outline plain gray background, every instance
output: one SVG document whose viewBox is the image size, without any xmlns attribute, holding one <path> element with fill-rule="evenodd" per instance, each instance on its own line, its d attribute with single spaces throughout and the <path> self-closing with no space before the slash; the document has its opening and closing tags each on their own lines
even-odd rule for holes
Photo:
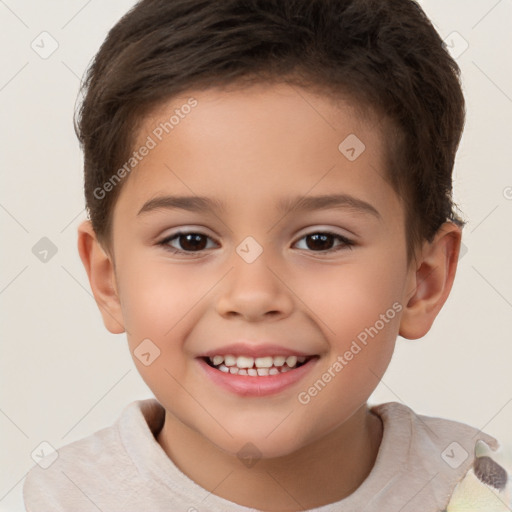
<svg viewBox="0 0 512 512">
<path fill-rule="evenodd" d="M 35 461 L 30 456 L 44 440 L 57 448 L 88 435 L 114 422 L 128 402 L 152 396 L 133 365 L 124 335 L 110 335 L 103 325 L 76 248 L 76 228 L 85 215 L 82 188 L 82 160 L 71 122 L 81 76 L 111 27 L 135 3 L 131 0 L 78 0 L 58 1 L 0 0 L 2 64 L 0 71 L 0 108 L 2 149 L 0 203 L 2 238 L 0 292 L 2 316 L 2 356 L 0 360 L 0 416 L 1 442 L 0 510 L 23 511 L 21 492 L 24 477 Z M 451 418 L 479 427 L 511 447 L 512 441 L 512 229 L 512 67 L 509 55 L 512 44 L 512 0 L 428 0 L 421 3 L 462 68 L 468 113 L 467 122 L 455 169 L 455 197 L 468 222 L 464 232 L 464 249 L 453 291 L 430 333 L 420 341 L 399 340 L 390 368 L 372 397 L 372 402 L 400 401 L 422 414 Z M 40 251 L 53 247 L 46 255 Z"/>
</svg>

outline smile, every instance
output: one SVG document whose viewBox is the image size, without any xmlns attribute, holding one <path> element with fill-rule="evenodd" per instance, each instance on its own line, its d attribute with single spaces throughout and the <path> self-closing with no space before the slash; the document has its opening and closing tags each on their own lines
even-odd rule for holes
<svg viewBox="0 0 512 512">
<path fill-rule="evenodd" d="M 256 377 L 263 376 L 272 376 L 288 372 L 301 366 L 307 362 L 310 358 L 306 357 L 288 356 L 268 356 L 260 357 L 225 355 L 216 355 L 212 357 L 205 358 L 206 362 L 212 367 L 224 373 L 229 373 L 235 375 Z"/>
<path fill-rule="evenodd" d="M 283 392 L 294 387 L 312 371 L 319 359 L 317 355 L 310 356 L 302 355 L 265 355 L 260 351 L 257 357 L 245 355 L 236 355 L 229 354 L 223 355 L 211 354 L 196 358 L 200 368 L 209 381 L 222 389 L 243 397 L 262 397 Z"/>
</svg>

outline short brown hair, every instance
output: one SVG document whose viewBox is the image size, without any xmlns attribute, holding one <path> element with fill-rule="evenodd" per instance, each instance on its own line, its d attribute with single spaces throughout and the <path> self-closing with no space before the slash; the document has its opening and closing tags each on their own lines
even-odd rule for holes
<svg viewBox="0 0 512 512">
<path fill-rule="evenodd" d="M 130 157 L 140 124 L 153 108 L 188 90 L 255 82 L 285 82 L 318 89 L 335 96 L 351 98 L 359 107 L 370 110 L 389 122 L 392 128 L 383 132 L 388 150 L 386 176 L 404 203 L 409 257 L 419 242 L 431 239 L 447 219 L 462 224 L 455 213 L 452 198 L 452 173 L 455 156 L 463 130 L 465 114 L 464 99 L 460 84 L 460 70 L 420 6 L 412 0 L 141 0 L 112 28 L 87 72 L 82 88 L 84 97 L 75 119 L 75 128 L 84 153 L 85 199 L 93 227 L 100 241 L 109 246 L 112 214 L 122 183 L 99 199 L 97 192 Z"/>
</svg>

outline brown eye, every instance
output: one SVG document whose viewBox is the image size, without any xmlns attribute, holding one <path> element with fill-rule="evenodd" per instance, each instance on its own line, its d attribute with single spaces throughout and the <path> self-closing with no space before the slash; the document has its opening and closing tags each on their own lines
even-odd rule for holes
<svg viewBox="0 0 512 512">
<path fill-rule="evenodd" d="M 170 236 L 158 243 L 168 251 L 176 253 L 192 253 L 201 252 L 205 249 L 211 248 L 215 246 L 215 244 L 208 245 L 211 240 L 209 236 L 200 233 L 190 232 L 185 233 L 177 233 Z"/>
<path fill-rule="evenodd" d="M 315 252 L 333 252 L 341 249 L 348 248 L 354 245 L 350 240 L 336 233 L 324 232 L 318 232 L 309 234 L 300 239 L 297 244 L 305 240 L 304 246 L 299 248 Z"/>
<path fill-rule="evenodd" d="M 307 242 L 306 243 L 309 249 L 322 251 L 331 249 L 334 242 L 334 236 L 327 234 L 313 234 L 306 237 Z"/>
<path fill-rule="evenodd" d="M 193 234 L 178 235 L 179 246 L 186 251 L 192 251 L 204 249 L 207 245 L 207 241 L 205 236 L 200 234 L 192 233 Z"/>
</svg>

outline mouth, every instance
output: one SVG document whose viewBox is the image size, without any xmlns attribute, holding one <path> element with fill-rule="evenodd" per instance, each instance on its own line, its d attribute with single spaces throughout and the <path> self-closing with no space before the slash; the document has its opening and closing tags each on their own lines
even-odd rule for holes
<svg viewBox="0 0 512 512">
<path fill-rule="evenodd" d="M 211 354 L 197 358 L 199 365 L 210 382 L 230 392 L 243 397 L 261 397 L 278 394 L 289 388 L 294 387 L 311 372 L 319 358 L 318 354 L 312 356 L 301 354 L 294 355 L 288 354 L 262 355 L 261 350 L 257 357 L 248 355 L 218 354 Z"/>
<path fill-rule="evenodd" d="M 209 366 L 223 373 L 240 376 L 257 377 L 265 377 L 279 375 L 297 369 L 306 364 L 316 356 L 284 356 L 280 355 L 274 356 L 270 355 L 261 357 L 241 356 L 228 355 L 216 355 L 202 358 Z"/>
</svg>

